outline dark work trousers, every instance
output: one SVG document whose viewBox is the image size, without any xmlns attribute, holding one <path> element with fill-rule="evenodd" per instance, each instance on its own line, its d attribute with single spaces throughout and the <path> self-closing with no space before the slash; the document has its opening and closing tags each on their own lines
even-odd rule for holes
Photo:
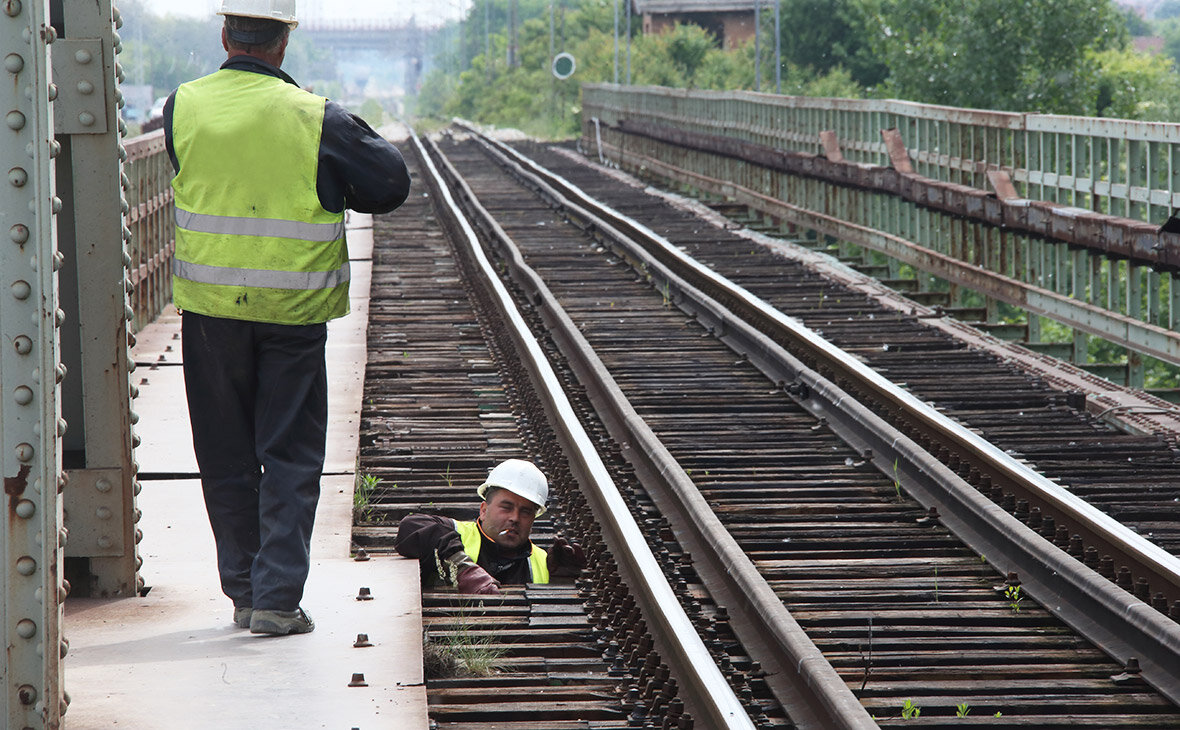
<svg viewBox="0 0 1180 730">
<path fill-rule="evenodd" d="M 207 510 L 215 538 L 222 589 L 235 605 L 270 610 L 293 610 L 299 606 L 310 565 L 310 542 L 324 459 L 327 416 L 327 388 L 325 358 L 326 324 L 295 326 L 231 320 L 184 312 L 182 319 L 184 375 L 195 449 Z"/>
</svg>

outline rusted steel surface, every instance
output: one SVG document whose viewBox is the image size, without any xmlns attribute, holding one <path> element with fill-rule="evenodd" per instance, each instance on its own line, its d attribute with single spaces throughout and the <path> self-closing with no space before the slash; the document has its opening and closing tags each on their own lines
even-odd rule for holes
<svg viewBox="0 0 1180 730">
<path fill-rule="evenodd" d="M 847 638 L 830 646 L 851 687 L 874 685 L 875 670 L 865 668 L 866 647 L 877 640 L 869 620 L 884 616 L 897 653 L 888 652 L 887 687 L 863 691 L 862 699 L 881 719 L 911 691 L 934 703 L 922 717 L 953 719 L 955 703 L 935 683 L 967 692 L 981 724 L 1049 726 L 1068 714 L 1070 723 L 1103 722 L 1105 700 L 1094 705 L 1044 676 L 1088 676 L 1088 694 L 1122 693 L 1109 680 L 1121 667 L 1109 664 L 1107 679 L 1092 673 L 1094 654 L 1069 670 L 1062 665 L 1033 669 L 1032 655 L 1064 661 L 1084 644 L 1071 639 L 1069 650 L 1023 643 L 1030 653 L 1015 649 L 1023 640 L 993 637 L 991 642 L 966 629 L 988 600 L 1000 600 L 992 617 L 1016 616 L 1033 637 L 1063 636 L 1029 606 L 1017 611 L 979 580 L 989 569 L 976 558 L 964 556 L 957 574 L 949 542 L 934 553 L 949 559 L 937 571 L 965 592 L 952 611 L 948 594 L 932 601 L 933 563 L 926 557 L 905 557 L 906 525 L 935 529 L 922 535 L 949 537 L 910 502 L 897 502 L 893 483 L 865 469 L 862 455 L 826 438 L 826 429 L 798 411 L 771 385 L 672 309 L 643 280 L 595 241 L 567 228 L 560 217 L 488 169 L 486 158 L 466 151 L 448 151 L 477 192 L 547 280 L 639 410 L 684 465 L 733 532 L 764 546 L 757 552 L 759 565 L 773 573 L 789 605 L 796 589 L 817 599 L 812 614 L 804 597 L 800 603 L 818 636 Z M 1037 686 L 1040 720 L 1021 707 L 1003 719 L 988 720 L 995 698 L 1011 696 L 1014 665 L 1029 667 L 1028 679 Z M 1173 722 L 1167 703 L 1149 701 L 1126 716 L 1128 722 Z M 963 636 L 963 646 L 1003 646 L 1004 660 L 993 663 L 980 653 L 964 658 L 947 636 Z M 843 563 L 835 547 L 844 544 L 867 551 Z M 899 583 L 870 582 L 890 572 L 889 565 L 899 568 Z M 915 591 L 912 604 L 898 596 L 907 579 Z M 619 193 L 639 207 L 645 203 L 633 188 Z M 934 629 L 922 639 L 897 627 Z M 1058 719 L 1048 720 L 1049 706 L 1061 709 Z M 974 678 L 967 684 L 954 684 L 953 676 Z M 823 585 L 803 585 L 824 574 Z M 863 501 L 854 496 L 862 485 L 866 490 Z M 891 534 L 901 541 L 887 547 Z"/>
<path fill-rule="evenodd" d="M 630 144 L 614 145 L 608 142 L 602 148 L 628 169 L 639 169 L 728 199 L 807 229 L 880 252 L 938 277 L 1036 314 L 1051 317 L 1078 330 L 1171 363 L 1180 363 L 1180 336 L 1158 325 L 1008 276 L 915 243 L 901 236 L 883 232 L 869 226 L 847 221 L 840 217 L 783 201 L 780 197 L 724 179 L 715 178 L 671 164 Z M 655 145 L 666 144 L 652 140 Z"/>
<path fill-rule="evenodd" d="M 777 171 L 816 178 L 840 185 L 848 185 L 898 196 L 911 202 L 948 213 L 1062 241 L 1114 256 L 1131 259 L 1163 270 L 1180 271 L 1180 234 L 1161 232 L 1158 225 L 1043 201 L 999 198 L 985 190 L 921 176 L 913 172 L 903 149 L 899 151 L 900 136 L 894 129 L 889 155 L 895 162 L 893 168 L 866 165 L 774 148 L 724 136 L 699 133 L 642 120 L 624 119 L 618 122 L 619 130 L 687 148 L 728 156 Z"/>
</svg>

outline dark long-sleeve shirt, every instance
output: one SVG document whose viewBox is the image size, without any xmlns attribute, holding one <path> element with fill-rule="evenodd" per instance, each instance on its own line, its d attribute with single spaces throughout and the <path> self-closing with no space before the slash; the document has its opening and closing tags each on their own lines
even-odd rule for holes
<svg viewBox="0 0 1180 730">
<path fill-rule="evenodd" d="M 398 553 L 406 557 L 420 559 L 423 582 L 430 586 L 434 576 L 438 576 L 442 562 L 455 562 L 456 554 L 463 551 L 463 545 L 453 519 L 436 515 L 410 514 L 403 518 L 399 525 L 395 546 Z M 502 584 L 524 584 L 530 582 L 531 572 L 529 564 L 533 544 L 528 542 L 521 548 L 511 551 L 506 550 L 488 538 L 481 532 L 481 545 L 476 563 Z"/>
<path fill-rule="evenodd" d="M 397 148 L 379 135 L 363 120 L 333 101 L 327 101 L 325 109 L 320 144 L 316 186 L 319 199 L 325 210 L 338 214 L 346 208 L 363 213 L 386 213 L 400 206 L 409 195 L 410 177 L 403 158 Z M 228 59 L 220 68 L 247 71 L 276 77 L 292 84 L 297 83 L 281 69 L 252 56 L 238 55 Z M 174 92 L 167 100 L 164 110 L 165 141 L 174 170 L 179 171 L 180 165 L 174 150 L 172 133 L 175 96 Z"/>
</svg>

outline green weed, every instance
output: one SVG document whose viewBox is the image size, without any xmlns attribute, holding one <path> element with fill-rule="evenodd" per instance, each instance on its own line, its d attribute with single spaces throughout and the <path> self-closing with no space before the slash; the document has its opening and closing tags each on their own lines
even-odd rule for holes
<svg viewBox="0 0 1180 730">
<path fill-rule="evenodd" d="M 369 522 L 373 514 L 373 507 L 371 503 L 374 491 L 381 484 L 379 477 L 371 474 L 364 474 L 358 472 L 353 497 L 353 517 L 354 523 L 364 523 Z"/>
<path fill-rule="evenodd" d="M 901 715 L 902 719 L 915 719 L 919 717 L 921 713 L 921 709 L 913 704 L 911 700 L 908 699 L 904 701 L 901 711 Z"/>
<path fill-rule="evenodd" d="M 1021 609 L 1020 605 L 1023 600 L 1021 593 L 1021 587 L 1018 585 L 1010 585 L 1005 588 L 1004 593 L 1005 597 L 1009 602 L 1009 606 L 1013 612 L 1019 612 Z"/>
<path fill-rule="evenodd" d="M 956 718 L 965 718 L 970 712 L 970 708 L 967 703 L 963 702 L 956 705 Z"/>
</svg>

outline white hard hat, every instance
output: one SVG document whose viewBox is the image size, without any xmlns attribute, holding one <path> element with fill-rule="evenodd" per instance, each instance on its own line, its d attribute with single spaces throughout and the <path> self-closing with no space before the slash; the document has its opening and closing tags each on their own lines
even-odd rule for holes
<svg viewBox="0 0 1180 730">
<path fill-rule="evenodd" d="M 296 28 L 298 24 L 296 17 L 296 0 L 222 0 L 221 9 L 217 11 L 218 15 L 229 15 L 276 20 L 289 24 L 292 30 Z"/>
<path fill-rule="evenodd" d="M 540 516 L 545 513 L 548 494 L 548 484 L 545 476 L 535 465 L 528 461 L 517 459 L 508 459 L 492 469 L 484 483 L 478 487 L 477 494 L 484 499 L 487 490 L 493 487 L 502 488 L 526 499 L 539 506 L 535 516 Z"/>
</svg>

